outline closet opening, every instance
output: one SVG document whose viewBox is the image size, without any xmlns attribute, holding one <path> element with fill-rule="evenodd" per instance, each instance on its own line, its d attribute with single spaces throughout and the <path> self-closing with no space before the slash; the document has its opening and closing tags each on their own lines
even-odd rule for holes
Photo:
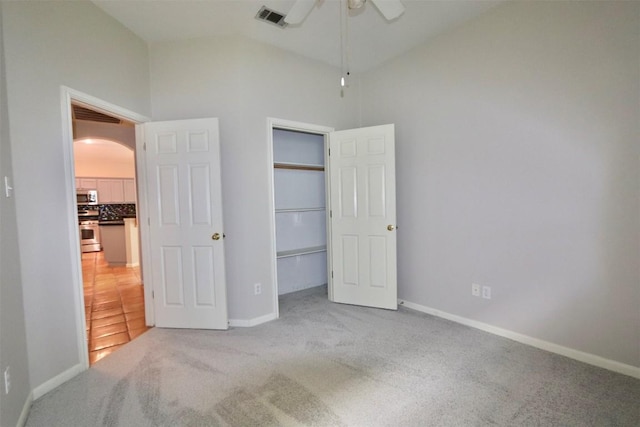
<svg viewBox="0 0 640 427">
<path fill-rule="evenodd" d="M 271 127 L 273 174 L 273 207 L 275 250 L 275 308 L 278 315 L 278 300 L 280 296 L 305 289 L 328 285 L 328 273 L 329 269 L 327 245 L 329 227 L 327 183 L 328 175 L 325 166 L 328 153 L 328 134 L 333 129 L 307 125 L 288 126 L 274 122 Z"/>
</svg>

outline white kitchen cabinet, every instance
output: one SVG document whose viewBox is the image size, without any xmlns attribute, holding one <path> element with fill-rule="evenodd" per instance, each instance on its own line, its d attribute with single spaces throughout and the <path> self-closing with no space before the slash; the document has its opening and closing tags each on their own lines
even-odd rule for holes
<svg viewBox="0 0 640 427">
<path fill-rule="evenodd" d="M 111 203 L 122 203 L 125 201 L 124 196 L 124 189 L 123 180 L 119 179 L 111 179 Z"/>
<path fill-rule="evenodd" d="M 136 203 L 136 190 L 135 183 L 134 179 L 123 179 L 124 195 L 124 203 Z"/>
<path fill-rule="evenodd" d="M 98 179 L 97 182 L 98 200 L 100 204 L 111 203 L 111 184 L 109 179 Z"/>
<path fill-rule="evenodd" d="M 76 178 L 76 188 L 87 189 L 97 189 L 97 179 L 95 178 Z"/>
<path fill-rule="evenodd" d="M 101 204 L 136 203 L 136 192 L 135 179 L 131 178 L 76 178 L 76 187 L 86 189 L 96 189 L 98 192 L 98 202 Z"/>
<path fill-rule="evenodd" d="M 122 179 L 98 179 L 97 181 L 98 199 L 100 203 L 124 203 L 124 187 Z"/>
<path fill-rule="evenodd" d="M 273 134 L 275 220 L 278 281 L 278 291 L 280 295 L 299 290 L 327 284 L 326 233 L 325 184 L 324 161 L 324 136 L 274 128 Z"/>
<path fill-rule="evenodd" d="M 98 195 L 100 203 L 136 203 L 135 180 L 127 178 L 123 179 L 115 178 L 98 179 Z"/>
</svg>

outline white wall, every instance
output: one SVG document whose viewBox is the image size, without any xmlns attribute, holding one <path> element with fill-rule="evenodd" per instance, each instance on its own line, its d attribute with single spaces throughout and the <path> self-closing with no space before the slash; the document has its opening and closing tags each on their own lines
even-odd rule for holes
<svg viewBox="0 0 640 427">
<path fill-rule="evenodd" d="M 122 125 L 118 124 L 83 121 L 76 121 L 74 127 L 74 139 L 94 138 L 98 138 L 115 141 L 124 145 L 125 145 L 135 151 L 135 129 L 134 125 Z"/>
<path fill-rule="evenodd" d="M 145 44 L 89 2 L 1 2 L 6 69 L 9 134 L 4 111 L 0 117 L 1 174 L 14 173 L 17 234 L 10 203 L 2 203 L 2 325 L 7 315 L 16 329 L 2 333 L 2 363 L 26 357 L 20 331 L 20 289 L 25 307 L 28 368 L 19 362 L 13 375 L 18 397 L 78 364 L 71 263 L 75 243 L 69 240 L 67 195 L 74 189 L 66 187 L 60 115 L 60 85 L 65 85 L 136 112 L 161 120 L 211 116 L 220 118 L 229 305 L 230 317 L 247 320 L 271 313 L 273 294 L 268 179 L 267 116 L 344 128 L 358 126 L 361 113 L 366 124 L 397 123 L 399 290 L 403 299 L 640 367 L 639 191 L 639 3 L 535 2 L 506 4 L 365 76 L 361 95 L 356 77 L 345 98 L 339 98 L 339 70 L 252 41 L 230 38 L 154 44 L 150 50 L 150 72 Z M 493 300 L 470 297 L 471 281 L 493 286 Z M 8 404 L 13 419 L 18 405 L 3 399 L 3 417 Z M 263 282 L 263 295 L 253 296 L 254 282 Z M 15 345 L 6 355 L 5 339 Z"/>
<path fill-rule="evenodd" d="M 16 222 L 15 198 L 6 198 L 3 189 L 0 198 L 0 381 L 2 385 L 0 404 L 0 426 L 17 425 L 23 408 L 31 390 L 29 379 L 24 313 L 22 297 L 22 282 L 20 268 L 18 237 Z M 2 27 L 2 10 L 0 7 L 0 178 L 10 177 L 13 184 L 13 176 L 6 95 L 5 66 Z M 9 394 L 4 395 L 4 386 L 2 374 L 9 366 L 12 384 Z"/>
<path fill-rule="evenodd" d="M 74 299 L 74 274 L 71 264 L 77 242 L 72 240 L 73 230 L 69 229 L 69 217 L 75 215 L 66 202 L 73 187 L 67 187 L 61 126 L 61 84 L 144 115 L 149 115 L 148 51 L 143 42 L 89 2 L 2 2 L 11 145 L 12 151 L 23 288 L 31 386 L 37 388 L 47 381 L 80 364 L 76 330 L 84 325 L 76 325 Z"/>
<path fill-rule="evenodd" d="M 273 312 L 273 261 L 271 257 L 271 245 L 268 177 L 272 166 L 268 163 L 267 116 L 339 128 L 358 126 L 358 97 L 357 86 L 352 87 L 344 98 L 340 97 L 339 70 L 263 44 L 246 39 L 231 37 L 225 38 L 154 44 L 150 46 L 150 58 L 152 106 L 154 120 L 208 117 L 220 117 L 222 175 L 229 316 L 233 319 L 253 319 Z M 257 296 L 253 295 L 253 283 L 263 283 L 263 293 Z"/>
<path fill-rule="evenodd" d="M 362 105 L 365 124 L 396 122 L 397 135 L 398 267 L 400 298 L 419 304 L 627 364 L 640 367 L 640 207 L 640 2 L 516 2 L 505 4 L 362 77 Z M 493 287 L 491 301 L 471 296 L 471 282 Z"/>
<path fill-rule="evenodd" d="M 127 146 L 116 141 L 91 138 L 91 143 L 87 144 L 85 140 L 74 140 L 74 168 L 76 178 L 83 177 L 118 178 L 135 178 L 135 152 Z"/>
</svg>

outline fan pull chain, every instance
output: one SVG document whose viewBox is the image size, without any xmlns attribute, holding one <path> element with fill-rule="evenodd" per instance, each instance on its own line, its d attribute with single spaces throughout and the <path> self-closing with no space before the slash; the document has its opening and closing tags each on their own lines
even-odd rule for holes
<svg viewBox="0 0 640 427">
<path fill-rule="evenodd" d="M 344 95 L 345 80 L 344 73 L 345 53 L 344 44 L 344 3 L 342 0 L 340 3 L 340 47 L 341 61 L 341 65 L 340 76 L 341 74 L 340 83 L 340 92 L 342 98 Z"/>
<path fill-rule="evenodd" d="M 349 83 L 348 79 L 350 75 L 349 66 L 350 47 L 349 44 L 349 28 L 348 23 L 349 19 L 348 10 L 348 0 L 342 0 L 340 3 L 340 32 L 341 54 L 341 76 L 340 81 L 341 97 L 344 97 L 344 91 L 347 86 L 348 88 Z"/>
</svg>

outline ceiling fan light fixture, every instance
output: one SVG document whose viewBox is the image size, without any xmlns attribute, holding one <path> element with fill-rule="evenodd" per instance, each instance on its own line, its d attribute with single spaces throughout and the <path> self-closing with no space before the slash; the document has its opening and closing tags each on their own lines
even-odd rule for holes
<svg viewBox="0 0 640 427">
<path fill-rule="evenodd" d="M 348 0 L 348 7 L 351 9 L 358 9 L 365 5 L 366 0 Z"/>
</svg>

